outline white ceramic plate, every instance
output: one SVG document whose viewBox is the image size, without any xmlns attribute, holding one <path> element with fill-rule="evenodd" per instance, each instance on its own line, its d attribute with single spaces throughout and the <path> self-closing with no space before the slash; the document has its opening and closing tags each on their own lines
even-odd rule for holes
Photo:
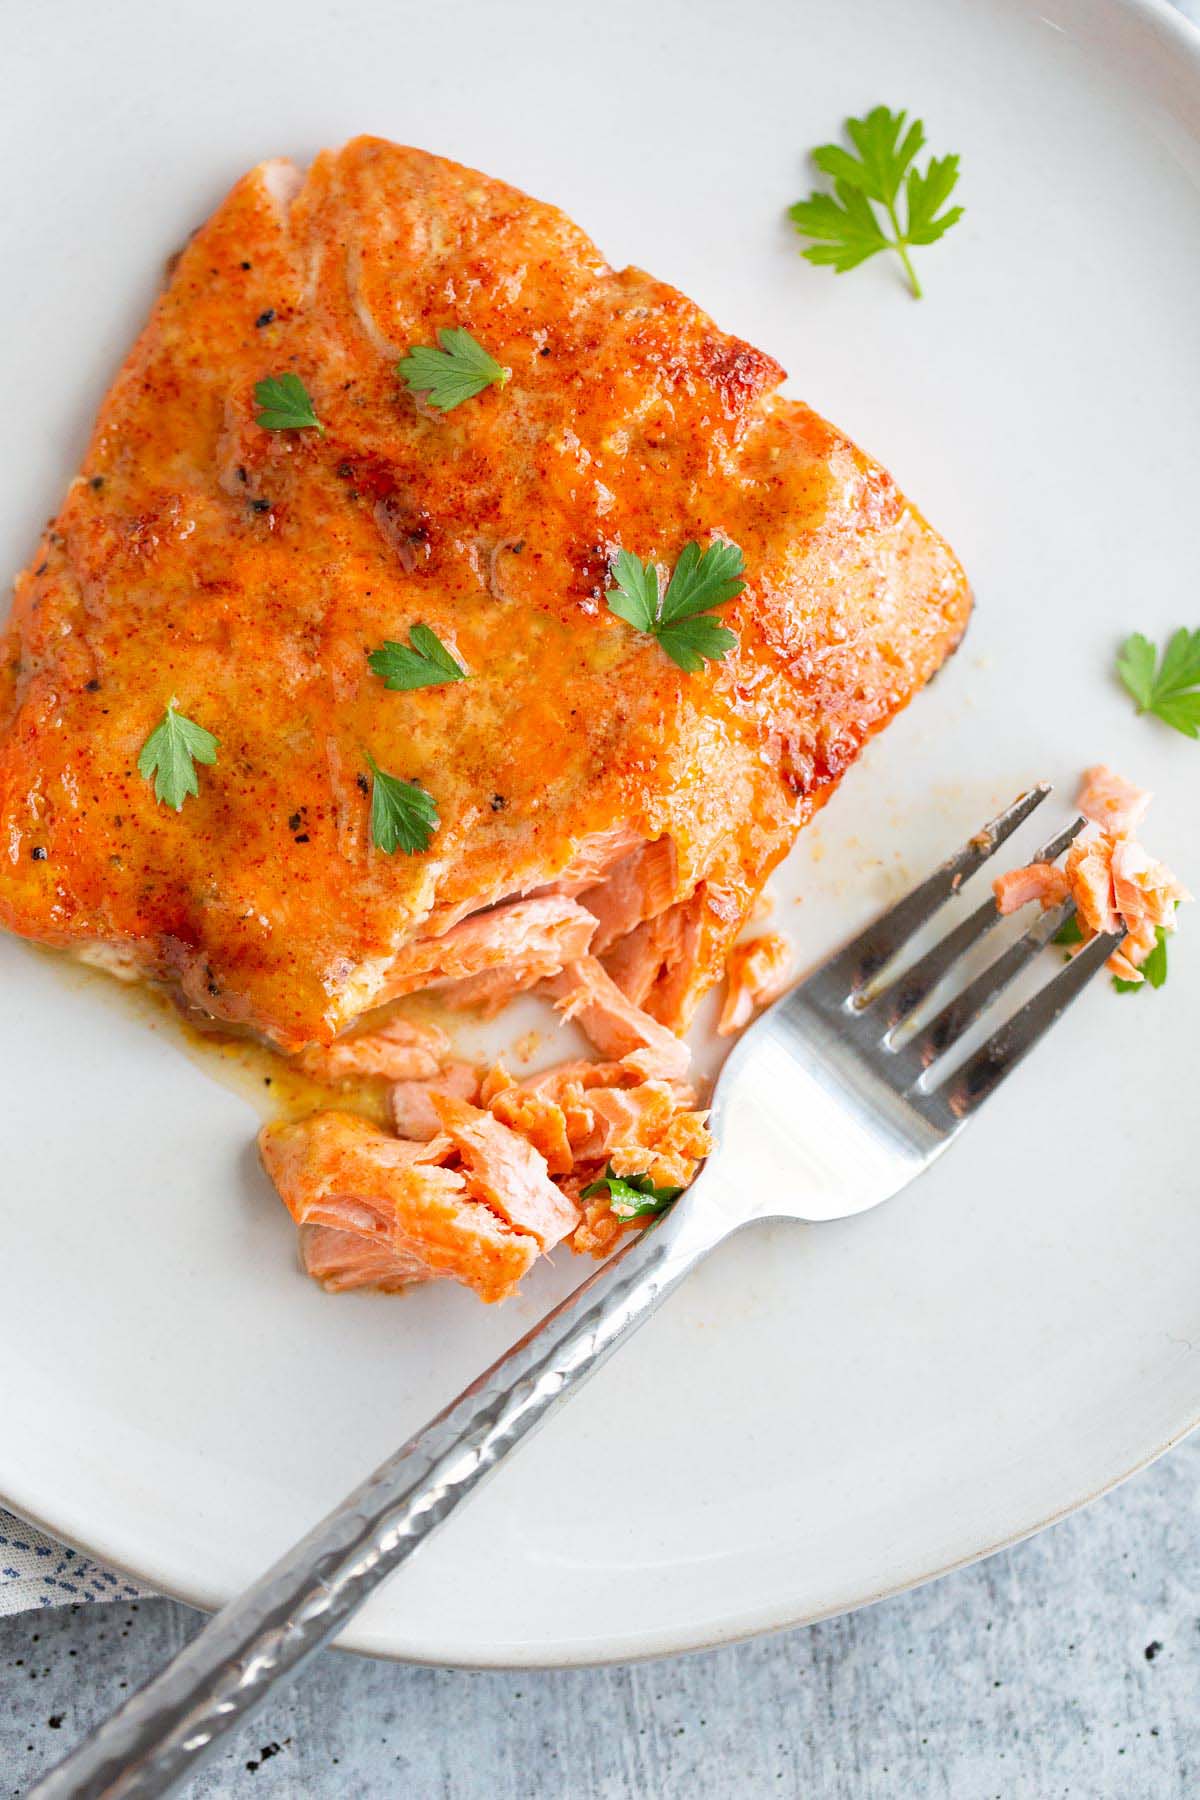
<svg viewBox="0 0 1200 1800">
<path fill-rule="evenodd" d="M 447 153 L 563 204 L 616 261 L 648 266 L 785 362 L 800 393 L 883 458 L 964 557 L 979 609 L 962 654 L 865 758 L 789 863 L 780 915 L 813 961 L 1023 785 L 1047 775 L 1069 796 L 1079 768 L 1100 757 L 1158 791 L 1150 842 L 1200 888 L 1200 746 L 1136 716 L 1110 674 L 1120 637 L 1200 623 L 1196 434 L 1200 410 L 1200 40 L 1162 5 L 1112 0 L 738 0 L 607 0 L 605 5 L 210 0 L 202 9 L 45 3 L 4 13 L 2 386 L 10 468 L 0 498 L 2 561 L 15 571 L 75 466 L 90 416 L 147 307 L 164 258 L 249 164 L 371 130 Z M 1200 1219 L 1193 1101 L 1200 918 L 1186 920 L 1167 990 L 1121 999 L 1098 984 L 947 1159 L 897 1203 L 846 1226 L 768 1231 L 730 1245 L 353 1627 L 346 1641 L 373 1652 L 463 1664 L 564 1663 L 676 1651 L 844 1609 L 947 1569 L 1056 1518 L 1151 1457 L 1200 1418 Z M 291 1227 L 255 1164 L 253 1109 L 94 979 L 8 940 L 0 944 L 1 1493 L 64 1536 L 203 1606 L 236 1591 L 586 1270 L 568 1257 L 500 1311 L 446 1287 L 395 1300 L 325 1297 L 294 1270 Z M 913 304 L 884 260 L 838 279 L 801 261 L 782 209 L 809 186 L 804 151 L 880 99 L 921 112 L 935 149 L 961 151 L 966 222 L 920 260 L 928 298 Z"/>
</svg>

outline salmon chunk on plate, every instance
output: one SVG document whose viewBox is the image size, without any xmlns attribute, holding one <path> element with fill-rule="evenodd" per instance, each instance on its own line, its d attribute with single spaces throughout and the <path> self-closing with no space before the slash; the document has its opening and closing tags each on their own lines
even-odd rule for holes
<svg viewBox="0 0 1200 1800">
<path fill-rule="evenodd" d="M 281 160 L 251 170 L 186 246 L 102 406 L 81 470 L 21 576 L 0 656 L 0 926 L 175 991 L 194 1013 L 337 1073 L 429 1083 L 452 1058 L 404 1035 L 345 1050 L 376 1008 L 432 988 L 450 1008 L 500 1009 L 513 994 L 543 987 L 635 1081 L 682 1082 L 688 1058 L 678 1039 L 723 968 L 770 872 L 864 746 L 934 673 L 964 632 L 970 595 L 958 561 L 882 468 L 800 401 L 780 397 L 781 365 L 719 327 L 679 292 L 639 269 L 616 270 L 562 212 L 448 159 L 363 137 L 300 170 Z M 418 1178 L 402 1156 L 377 1178 L 387 1226 L 353 1248 L 363 1280 L 440 1272 L 451 1239 L 490 1298 L 545 1240 L 515 1226 L 457 1149 Z M 309 1260 L 337 1284 L 346 1208 L 294 1202 L 300 1144 L 288 1141 L 286 1197 L 308 1234 Z M 395 1116 L 428 1124 L 472 1088 L 460 1070 L 443 1093 L 408 1090 Z M 690 627 L 687 650 L 664 629 L 674 581 Z M 554 1174 L 577 1221 L 580 1171 Z M 315 1182 L 331 1150 L 311 1144 Z M 359 1145 L 355 1181 L 375 1160 Z"/>
</svg>

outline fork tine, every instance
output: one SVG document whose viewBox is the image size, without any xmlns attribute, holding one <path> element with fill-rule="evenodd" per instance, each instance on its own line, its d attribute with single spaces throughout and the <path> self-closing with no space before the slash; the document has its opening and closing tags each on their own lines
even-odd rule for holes
<svg viewBox="0 0 1200 1800">
<path fill-rule="evenodd" d="M 1075 914 L 1074 904 L 1067 904 L 1045 913 L 1019 938 L 958 993 L 954 995 L 930 1021 L 901 1046 L 900 1056 L 918 1062 L 921 1069 L 927 1068 L 958 1041 L 961 1037 L 1034 957 L 1044 949 L 1064 923 Z"/>
<path fill-rule="evenodd" d="M 867 1003 L 878 1009 L 882 1030 L 891 1032 L 918 1008 L 938 986 L 956 962 L 969 948 L 998 922 L 1001 916 L 994 900 L 989 899 L 913 965 Z M 1068 847 L 1086 822 L 1078 816 L 1073 822 L 1043 845 L 1030 860 L 1037 862 L 1052 862 Z M 1060 917 L 1054 929 L 1066 920 Z"/>
<path fill-rule="evenodd" d="M 958 1121 L 969 1117 L 1062 1015 L 1104 963 L 1121 939 L 1116 934 L 1098 937 L 1072 958 L 1069 964 L 993 1034 L 930 1098 L 941 1102 Z"/>
<path fill-rule="evenodd" d="M 1042 783 L 1022 795 L 974 835 L 932 875 L 890 909 L 823 966 L 819 974 L 822 990 L 839 992 L 842 999 L 853 997 L 903 946 L 1024 821 L 1049 794 L 1050 784 Z"/>
</svg>

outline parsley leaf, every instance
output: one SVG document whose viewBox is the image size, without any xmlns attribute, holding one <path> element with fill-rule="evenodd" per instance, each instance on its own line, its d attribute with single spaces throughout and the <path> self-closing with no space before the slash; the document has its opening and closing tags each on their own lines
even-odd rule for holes
<svg viewBox="0 0 1200 1800">
<path fill-rule="evenodd" d="M 1156 929 L 1157 945 L 1140 966 L 1144 978 L 1143 982 L 1133 982 L 1114 976 L 1112 985 L 1117 992 L 1136 992 L 1148 986 L 1157 989 L 1162 987 L 1167 979 L 1168 970 L 1167 931 L 1159 925 Z"/>
<path fill-rule="evenodd" d="M 908 253 L 909 247 L 933 244 L 961 218 L 964 209 L 958 205 L 943 211 L 959 177 L 959 158 L 954 155 L 931 159 L 923 174 L 913 165 L 925 142 L 923 122 L 916 119 L 906 126 L 907 114 L 879 106 L 862 118 L 848 118 L 845 126 L 857 155 L 836 144 L 821 145 L 812 153 L 815 166 L 834 181 L 834 194 L 817 191 L 788 209 L 798 234 L 816 240 L 802 255 L 815 265 L 832 266 L 837 273 L 847 272 L 882 250 L 894 249 L 900 257 L 916 299 L 922 292 Z M 881 207 L 892 230 L 889 236 L 874 207 Z M 905 222 L 902 228 L 898 211 L 902 190 L 905 206 Z"/>
<path fill-rule="evenodd" d="M 510 377 L 510 371 L 504 368 L 463 328 L 441 328 L 437 333 L 440 349 L 423 346 L 413 347 L 395 370 L 412 392 L 426 392 L 431 405 L 445 413 L 493 384 L 503 387 Z"/>
<path fill-rule="evenodd" d="M 1117 661 L 1117 670 L 1121 680 L 1136 702 L 1139 712 L 1151 712 L 1167 725 L 1192 738 L 1200 737 L 1200 629 L 1190 632 L 1184 627 L 1172 634 L 1159 662 L 1155 645 L 1139 632 L 1131 635 L 1122 646 Z"/>
<path fill-rule="evenodd" d="M 661 1213 L 684 1191 L 680 1187 L 656 1187 L 645 1174 L 633 1175 L 623 1178 L 614 1175 L 610 1163 L 605 1174 L 582 1190 L 580 1199 L 588 1199 L 607 1189 L 613 1214 L 622 1222 Z"/>
<path fill-rule="evenodd" d="M 409 631 L 409 646 L 388 639 L 368 657 L 369 667 L 392 690 L 408 691 L 452 683 L 467 679 L 466 672 L 454 658 L 432 629 L 423 624 L 414 624 Z"/>
<path fill-rule="evenodd" d="M 154 779 L 155 802 L 164 802 L 181 812 L 185 798 L 200 791 L 194 763 L 211 765 L 217 762 L 218 740 L 208 730 L 176 711 L 176 703 L 173 698 L 166 709 L 163 719 L 146 741 L 138 758 L 137 769 L 144 779 Z"/>
<path fill-rule="evenodd" d="M 744 561 L 740 547 L 723 541 L 714 542 L 704 551 L 694 540 L 683 547 L 665 594 L 660 593 L 659 571 L 653 561 L 644 562 L 630 551 L 619 550 L 613 561 L 612 576 L 616 586 L 604 595 L 610 611 L 640 631 L 656 637 L 664 650 L 679 667 L 690 674 L 702 670 L 705 661 L 720 661 L 737 642 L 736 634 L 708 614 L 742 592 Z"/>
<path fill-rule="evenodd" d="M 426 851 L 440 822 L 434 798 L 415 782 L 395 777 L 382 770 L 368 753 L 367 760 L 373 776 L 371 814 L 372 839 L 376 847 L 390 855 L 400 848 L 410 855 Z"/>
<path fill-rule="evenodd" d="M 1054 945 L 1068 946 L 1082 944 L 1083 940 L 1083 933 L 1077 916 L 1073 914 L 1064 923 L 1054 935 L 1051 941 Z"/>
<path fill-rule="evenodd" d="M 255 402 L 260 409 L 255 422 L 261 427 L 272 430 L 315 428 L 321 435 L 325 435 L 325 427 L 317 418 L 312 401 L 302 381 L 291 371 L 278 376 L 265 378 L 256 383 L 254 391 Z"/>
<path fill-rule="evenodd" d="M 659 573 L 653 561 L 644 563 L 631 552 L 622 549 L 617 552 L 612 565 L 612 576 L 617 586 L 604 595 L 609 610 L 642 632 L 655 633 L 660 603 Z"/>
</svg>

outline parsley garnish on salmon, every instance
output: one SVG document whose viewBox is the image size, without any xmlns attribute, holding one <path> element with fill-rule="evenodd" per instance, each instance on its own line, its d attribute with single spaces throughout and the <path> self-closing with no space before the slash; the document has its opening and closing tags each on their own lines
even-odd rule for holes
<svg viewBox="0 0 1200 1800">
<path fill-rule="evenodd" d="M 686 673 L 698 673 L 707 661 L 720 661 L 737 642 L 736 634 L 709 615 L 743 591 L 744 558 L 738 545 L 718 540 L 704 550 L 693 540 L 684 546 L 664 594 L 657 565 L 622 549 L 616 553 L 611 570 L 615 585 L 604 595 L 609 610 L 641 632 L 655 637 L 669 657 Z"/>
<path fill-rule="evenodd" d="M 199 784 L 194 764 L 212 765 L 217 762 L 218 739 L 205 728 L 179 712 L 173 699 L 168 705 L 162 720 L 146 741 L 138 758 L 137 771 L 147 780 L 153 778 L 156 802 L 164 802 L 181 812 L 185 798 L 199 794 Z"/>
</svg>

